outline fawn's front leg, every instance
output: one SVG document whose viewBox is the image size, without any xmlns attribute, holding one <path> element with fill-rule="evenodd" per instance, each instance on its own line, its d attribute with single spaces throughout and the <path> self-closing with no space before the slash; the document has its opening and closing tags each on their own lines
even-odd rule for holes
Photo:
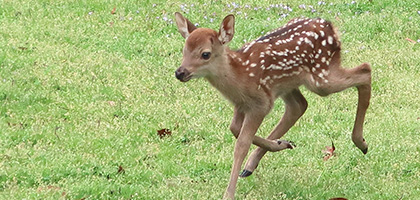
<svg viewBox="0 0 420 200">
<path fill-rule="evenodd" d="M 235 106 L 234 111 L 234 115 L 232 121 L 230 125 L 230 129 L 235 138 L 238 138 L 239 135 L 242 127 L 245 116 L 245 113 L 240 111 L 238 107 Z"/>
<path fill-rule="evenodd" d="M 253 139 L 267 112 L 255 111 L 253 112 L 249 112 L 245 113 L 243 124 L 239 135 L 235 145 L 234 154 L 234 159 L 232 168 L 231 172 L 230 181 L 225 193 L 224 198 L 227 199 L 234 199 L 234 195 L 239 174 L 243 162 L 245 157 L 246 156 L 253 141 Z"/>
</svg>

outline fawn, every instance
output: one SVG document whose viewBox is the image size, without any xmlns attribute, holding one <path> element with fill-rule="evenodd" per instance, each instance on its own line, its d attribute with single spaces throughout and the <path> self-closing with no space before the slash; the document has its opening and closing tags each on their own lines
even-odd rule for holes
<svg viewBox="0 0 420 200">
<path fill-rule="evenodd" d="M 357 67 L 351 69 L 341 68 L 340 63 L 340 42 L 336 31 L 330 22 L 322 19 L 311 19 L 299 18 L 289 21 L 286 25 L 267 34 L 245 45 L 237 51 L 230 50 L 226 45 L 233 39 L 235 19 L 233 15 L 226 16 L 222 22 L 219 31 L 205 28 L 197 28 L 187 19 L 177 12 L 175 17 L 178 30 L 186 40 L 182 63 L 175 73 L 176 78 L 185 83 L 193 78 L 204 77 L 234 105 L 234 115 L 229 129 L 237 139 L 234 151 L 234 159 L 229 184 L 223 198 L 233 199 L 237 182 L 238 176 L 245 177 L 250 176 L 267 151 L 274 152 L 294 147 L 287 141 L 279 140 L 295 123 L 303 114 L 307 108 L 307 102 L 298 87 L 303 85 L 311 91 L 321 96 L 326 96 L 346 89 L 350 87 L 356 87 L 358 91 L 358 103 L 356 117 L 352 134 L 352 139 L 355 145 L 366 155 L 368 147 L 363 136 L 363 123 L 370 99 L 371 93 L 371 68 L 368 63 L 364 63 Z M 266 139 L 255 135 L 264 118 L 272 109 L 274 101 L 279 97 L 285 102 L 285 113 L 278 124 Z M 241 174 L 240 169 L 245 157 L 249 150 L 251 143 L 258 146 L 249 157 Z"/>
</svg>

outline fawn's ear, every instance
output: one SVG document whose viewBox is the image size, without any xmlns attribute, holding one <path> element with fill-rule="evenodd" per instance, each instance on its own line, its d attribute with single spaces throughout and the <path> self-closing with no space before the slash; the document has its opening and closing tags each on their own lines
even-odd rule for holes
<svg viewBox="0 0 420 200">
<path fill-rule="evenodd" d="M 190 35 L 190 33 L 196 29 L 198 28 L 192 24 L 188 19 L 184 17 L 178 12 L 176 12 L 175 15 L 175 19 L 178 29 L 178 30 L 185 39 Z"/>
<path fill-rule="evenodd" d="M 229 15 L 225 17 L 221 24 L 218 36 L 219 41 L 223 44 L 225 44 L 229 42 L 233 39 L 234 33 L 234 29 L 235 19 L 233 15 Z"/>
</svg>

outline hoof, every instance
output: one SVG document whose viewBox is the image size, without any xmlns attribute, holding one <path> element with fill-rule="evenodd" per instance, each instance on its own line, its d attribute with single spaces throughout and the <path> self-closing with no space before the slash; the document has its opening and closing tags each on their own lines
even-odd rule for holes
<svg viewBox="0 0 420 200">
<path fill-rule="evenodd" d="M 278 145 L 282 145 L 282 144 L 286 145 L 286 148 L 292 149 L 297 146 L 293 143 L 295 142 L 282 140 L 277 140 Z"/>
<path fill-rule="evenodd" d="M 240 173 L 239 177 L 244 178 L 249 176 L 252 175 L 252 172 L 247 170 L 243 170 L 241 174 Z"/>
<path fill-rule="evenodd" d="M 367 154 L 368 150 L 368 148 L 361 150 L 363 153 L 363 154 Z"/>
<path fill-rule="evenodd" d="M 361 147 L 361 151 L 364 153 L 362 154 L 367 154 L 368 150 L 367 143 L 366 145 L 366 141 L 363 137 L 363 143 L 364 143 L 366 148 L 362 149 Z"/>
</svg>

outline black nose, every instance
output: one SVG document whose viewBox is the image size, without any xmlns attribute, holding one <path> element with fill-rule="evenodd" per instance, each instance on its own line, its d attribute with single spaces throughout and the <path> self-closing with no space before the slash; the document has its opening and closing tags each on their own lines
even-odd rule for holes
<svg viewBox="0 0 420 200">
<path fill-rule="evenodd" d="M 183 70 L 177 69 L 175 72 L 175 77 L 179 80 L 183 80 L 183 79 L 185 76 L 185 72 Z"/>
</svg>

